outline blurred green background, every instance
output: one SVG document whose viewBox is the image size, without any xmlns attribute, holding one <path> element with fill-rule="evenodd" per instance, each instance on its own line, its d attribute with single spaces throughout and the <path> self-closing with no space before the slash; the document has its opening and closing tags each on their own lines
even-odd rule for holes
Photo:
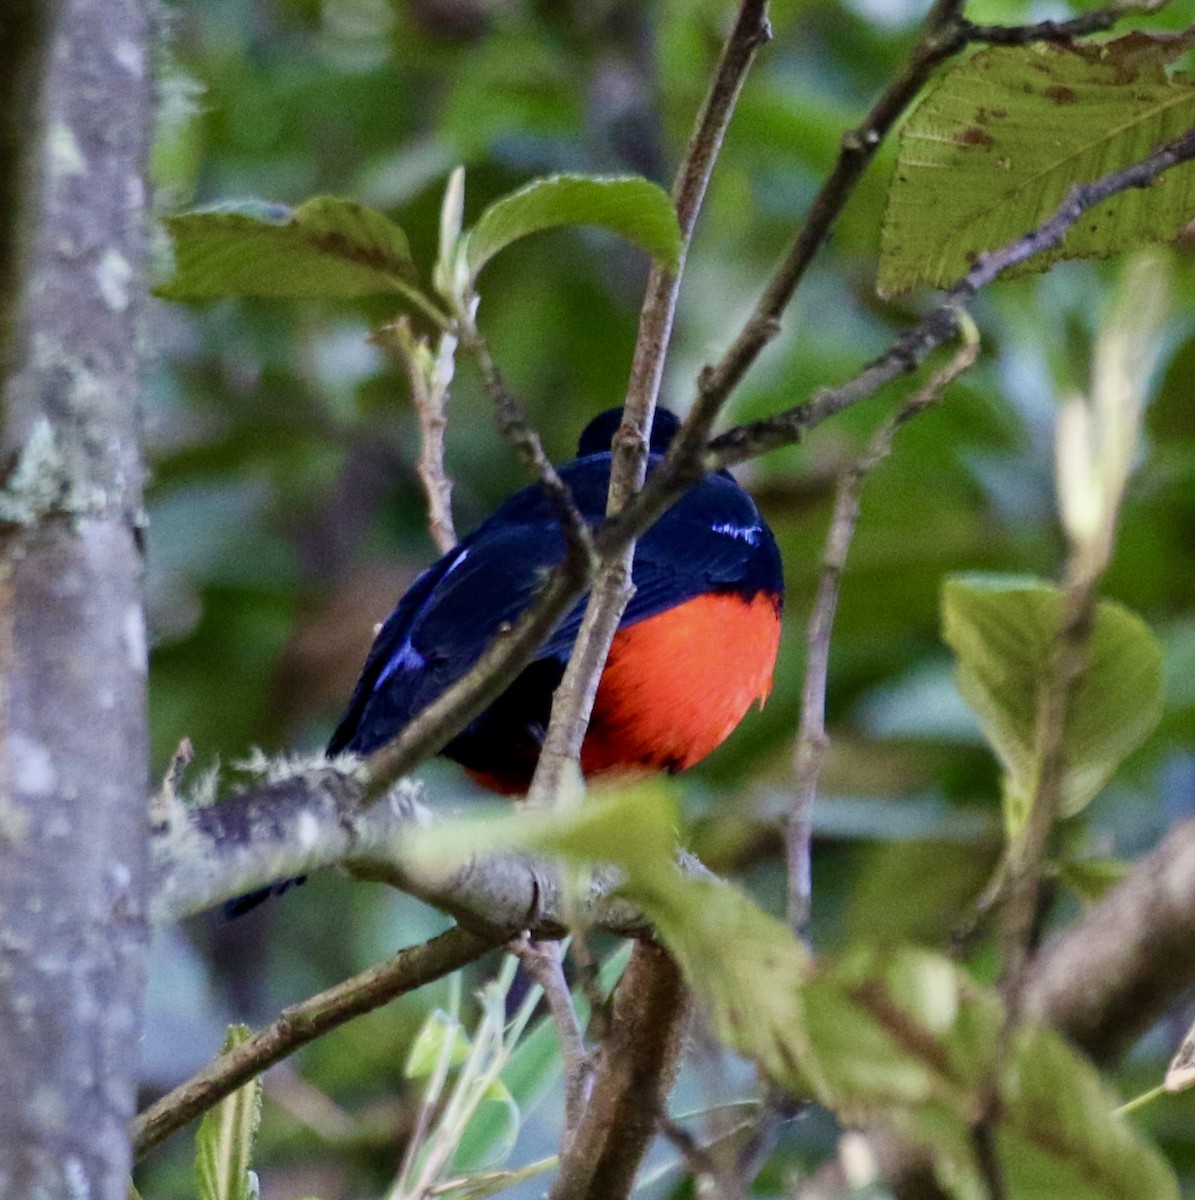
<svg viewBox="0 0 1195 1200">
<path fill-rule="evenodd" d="M 154 643 L 151 694 L 155 770 L 186 735 L 198 750 L 194 773 L 261 748 L 318 750 L 345 704 L 373 631 L 414 575 L 435 556 L 414 471 L 419 441 L 403 375 L 367 338 L 391 312 L 384 301 L 318 304 L 261 301 L 153 307 L 144 418 L 151 471 L 148 594 Z M 331 191 L 383 209 L 408 231 L 418 262 L 431 263 L 442 183 L 453 164 L 468 167 L 466 219 L 528 178 L 558 170 L 643 173 L 667 186 L 734 7 L 728 0 L 204 0 L 179 0 L 167 14 L 155 174 L 159 211 L 253 196 L 292 204 Z M 813 941 L 826 950 L 853 938 L 941 941 L 991 868 L 998 824 L 997 772 L 955 690 L 937 626 L 942 576 L 966 569 L 1056 575 L 1062 547 L 1052 507 L 1052 422 L 1057 396 L 1086 386 L 1091 343 L 1116 267 L 1070 264 L 1045 277 L 995 287 L 975 308 L 985 347 L 979 367 L 901 434 L 895 455 L 870 478 L 844 584 L 833 649 L 828 718 L 834 743 L 816 814 Z M 840 141 L 907 54 L 927 4 L 911 0 L 781 1 L 727 140 L 691 255 L 663 399 L 684 411 L 698 370 L 729 342 L 832 162 Z M 1177 301 L 1107 592 L 1146 617 L 1167 650 L 1168 707 L 1161 727 L 1065 838 L 1075 862 L 1129 858 L 1150 846 L 1195 800 L 1195 332 L 1191 252 L 1175 252 Z M 386 889 L 322 877 L 237 924 L 205 919 L 157 938 L 145 1054 L 146 1095 L 174 1084 L 217 1051 L 226 1019 L 264 1020 L 287 1004 L 445 926 L 441 917 Z M 787 801 L 807 617 L 836 474 L 910 386 L 902 384 L 817 431 L 806 446 L 778 452 L 739 471 L 780 539 L 790 594 L 774 694 L 707 763 L 682 779 L 692 845 L 715 867 L 736 874 L 774 912 L 784 905 L 776 821 Z M 587 419 L 621 399 L 647 265 L 640 253 L 601 235 L 570 230 L 525 240 L 486 269 L 480 320 L 501 366 L 524 397 L 553 457 L 568 458 Z M 401 1068 L 411 1034 L 443 991 L 431 988 L 334 1034 L 270 1077 L 260 1164 L 264 1198 L 376 1196 L 394 1170 L 414 1108 Z M 772 344 L 733 399 L 727 420 L 763 416 L 853 374 L 929 301 L 878 302 L 873 287 L 892 146 L 887 147 L 860 186 Z M 469 530 L 526 478 L 496 433 L 474 371 L 463 363 L 455 381 L 447 442 L 459 530 Z M 784 1177 L 832 1148 L 830 1123 L 813 1115 L 787 1126 L 758 1185 L 758 1195 L 781 1194 Z M 1195 1100 L 1158 1103 L 1142 1117 L 1195 1188 Z M 1126 1095 L 1150 1085 L 1190 1020 L 1182 1010 L 1131 1054 L 1120 1070 Z M 681 1108 L 750 1089 L 750 1073 L 704 1052 L 682 1085 Z M 190 1140 L 182 1136 L 154 1156 L 139 1179 L 147 1200 L 189 1195 Z M 967 6 L 973 20 L 1011 22 L 1083 10 L 985 0 Z M 558 1106 L 551 1100 L 529 1119 L 515 1160 L 552 1152 Z M 453 808 L 471 793 L 458 769 L 439 762 L 424 769 L 433 802 Z M 1096 872 L 1072 869 L 1059 886 L 1059 922 L 1089 900 Z M 1149 25 L 1178 28 L 1194 15 L 1184 1 Z"/>
</svg>

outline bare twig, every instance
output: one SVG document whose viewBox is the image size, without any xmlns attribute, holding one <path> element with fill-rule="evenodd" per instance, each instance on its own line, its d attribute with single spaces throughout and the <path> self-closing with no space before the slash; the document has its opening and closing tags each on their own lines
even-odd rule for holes
<svg viewBox="0 0 1195 1200">
<path fill-rule="evenodd" d="M 146 1109 L 132 1124 L 134 1155 L 139 1158 L 253 1077 L 321 1035 L 408 992 L 440 978 L 478 958 L 497 943 L 457 927 L 424 944 L 401 951 L 393 960 L 373 967 L 282 1012 L 276 1020 Z"/>
<path fill-rule="evenodd" d="M 576 505 L 570 488 L 562 479 L 544 450 L 538 434 L 529 422 L 523 400 L 506 382 L 493 357 L 486 340 L 471 317 L 461 321 L 461 343 L 473 355 L 481 373 L 483 386 L 493 405 L 499 431 L 547 495 L 554 508 L 571 551 L 576 557 L 587 559 L 595 568 L 596 558 L 589 527 Z"/>
<path fill-rule="evenodd" d="M 825 545 L 818 591 L 807 629 L 807 658 L 794 760 L 794 790 L 785 839 L 789 890 L 788 913 L 790 926 L 802 937 L 807 933 L 811 895 L 810 863 L 812 806 L 830 742 L 825 731 L 825 703 L 831 639 L 841 579 L 859 515 L 862 487 L 867 474 L 890 454 L 896 433 L 902 425 L 937 401 L 945 387 L 973 365 L 979 352 L 978 335 L 968 317 L 964 344 L 947 365 L 938 372 L 875 432 L 864 455 L 843 473 L 839 483 Z"/>
<path fill-rule="evenodd" d="M 960 23 L 968 44 L 983 44 L 1005 46 L 1023 46 L 1042 42 L 1065 43 L 1096 33 L 1108 31 L 1126 16 L 1133 14 L 1147 15 L 1160 11 L 1170 0 L 1122 0 L 1065 21 L 1048 21 L 1018 26 L 987 26 L 965 21 Z"/>
<path fill-rule="evenodd" d="M 685 260 L 702 199 L 745 75 L 758 47 L 771 37 L 766 15 L 767 0 L 742 0 L 737 18 L 724 47 L 711 87 L 700 112 L 672 190 L 681 231 L 681 247 L 675 272 L 653 264 L 643 305 L 622 422 L 615 436 L 607 512 L 619 513 L 644 482 L 649 438 Z M 614 636 L 630 596 L 635 537 L 640 530 L 606 550 L 566 672 L 556 694 L 549 725 L 528 801 L 539 805 L 554 804 L 563 780 L 578 760 L 601 674 Z"/>
<path fill-rule="evenodd" d="M 603 1040 L 597 1078 L 579 1124 L 572 1124 L 552 1198 L 617 1200 L 628 1193 L 677 1069 L 688 996 L 676 966 L 663 951 L 640 942 L 616 992 L 611 1023 Z M 653 418 L 685 259 L 709 176 L 747 70 L 758 46 L 769 37 L 765 0 L 743 0 L 672 191 L 683 239 L 675 272 L 653 266 L 641 315 L 634 361 L 621 425 L 614 439 L 608 513 L 619 513 L 643 485 Z M 563 782 L 578 761 L 600 679 L 612 641 L 632 591 L 631 574 L 637 530 L 605 554 L 562 683 L 558 689 L 528 802 L 545 806 L 556 803 Z"/>
<path fill-rule="evenodd" d="M 514 954 L 534 981 L 541 987 L 557 1032 L 564 1067 L 565 1083 L 565 1141 L 578 1124 L 592 1085 L 593 1065 L 563 971 L 563 946 L 558 942 L 534 942 L 524 936 L 509 944 L 508 949 Z"/>
<path fill-rule="evenodd" d="M 400 316 L 378 330 L 374 339 L 398 356 L 408 376 L 412 402 L 419 421 L 421 443 L 417 472 L 427 499 L 429 532 L 441 555 L 451 549 L 457 541 L 452 511 L 452 481 L 444 469 L 444 433 L 447 421 L 445 413 L 457 339 L 452 333 L 441 332 L 438 352 L 433 356 L 426 340 L 413 332 L 409 318 Z"/>
<path fill-rule="evenodd" d="M 1064 736 L 1070 704 L 1086 667 L 1097 601 L 1094 579 L 1071 580 L 1066 589 L 1062 617 L 1052 654 L 1048 677 L 1037 699 L 1035 740 L 1040 766 L 1025 826 L 1010 845 L 1000 920 L 1003 964 L 1000 986 L 1009 1026 L 1019 1020 L 1023 985 L 1030 956 L 1030 941 L 1040 893 L 1042 865 L 1061 804 L 1062 782 L 1066 767 Z"/>
</svg>

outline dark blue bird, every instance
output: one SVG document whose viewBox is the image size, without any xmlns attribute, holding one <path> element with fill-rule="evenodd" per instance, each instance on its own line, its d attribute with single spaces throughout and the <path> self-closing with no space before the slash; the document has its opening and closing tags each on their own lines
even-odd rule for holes
<svg viewBox="0 0 1195 1200">
<path fill-rule="evenodd" d="M 769 693 L 779 639 L 783 581 L 778 548 L 752 499 L 727 472 L 717 472 L 686 492 L 637 543 L 633 572 L 635 592 L 620 623 L 598 691 L 580 762 L 586 777 L 626 776 L 653 770 L 675 772 L 697 763 L 729 736 L 755 700 L 762 704 Z M 366 755 L 397 735 L 411 719 L 470 669 L 504 623 L 513 622 L 529 605 L 547 574 L 565 558 L 566 543 L 551 503 L 537 484 L 514 494 L 482 525 L 418 577 L 376 636 L 351 701 L 326 750 L 330 756 L 347 750 Z M 547 727 L 553 694 L 561 679 L 585 609 L 581 601 L 507 690 L 442 751 L 492 790 L 514 795 L 528 788 Z M 604 517 L 611 464 L 610 443 L 621 419 L 621 408 L 597 416 L 581 435 L 577 458 L 559 468 L 583 516 L 594 525 Z M 659 408 L 652 428 L 648 471 L 658 465 L 679 425 L 674 413 Z M 229 912 L 244 912 L 271 892 L 267 889 L 230 903 Z"/>
</svg>

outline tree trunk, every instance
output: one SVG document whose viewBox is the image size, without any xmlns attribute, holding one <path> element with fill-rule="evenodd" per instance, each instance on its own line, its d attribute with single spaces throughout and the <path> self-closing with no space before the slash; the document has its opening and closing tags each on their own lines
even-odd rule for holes
<svg viewBox="0 0 1195 1200">
<path fill-rule="evenodd" d="M 0 448 L 7 468 L 0 513 L 0 1196 L 124 1200 L 129 1175 L 127 1126 L 132 1114 L 143 988 L 147 825 L 146 652 L 140 588 L 141 469 L 136 437 L 137 335 L 145 249 L 145 165 L 152 114 L 146 0 L 9 0 L 0 35 L 0 336 L 4 369 Z"/>
</svg>

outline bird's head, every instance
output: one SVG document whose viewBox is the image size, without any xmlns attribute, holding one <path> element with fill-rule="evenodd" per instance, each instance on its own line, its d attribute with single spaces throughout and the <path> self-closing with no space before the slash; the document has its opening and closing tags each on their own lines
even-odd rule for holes
<svg viewBox="0 0 1195 1200">
<path fill-rule="evenodd" d="M 619 407 L 607 410 L 596 417 L 586 426 L 579 439 L 578 456 L 609 452 L 613 438 L 622 420 L 623 409 Z M 678 417 L 666 408 L 656 407 L 650 438 L 649 447 L 652 454 L 662 454 L 666 452 L 680 424 Z"/>
</svg>

